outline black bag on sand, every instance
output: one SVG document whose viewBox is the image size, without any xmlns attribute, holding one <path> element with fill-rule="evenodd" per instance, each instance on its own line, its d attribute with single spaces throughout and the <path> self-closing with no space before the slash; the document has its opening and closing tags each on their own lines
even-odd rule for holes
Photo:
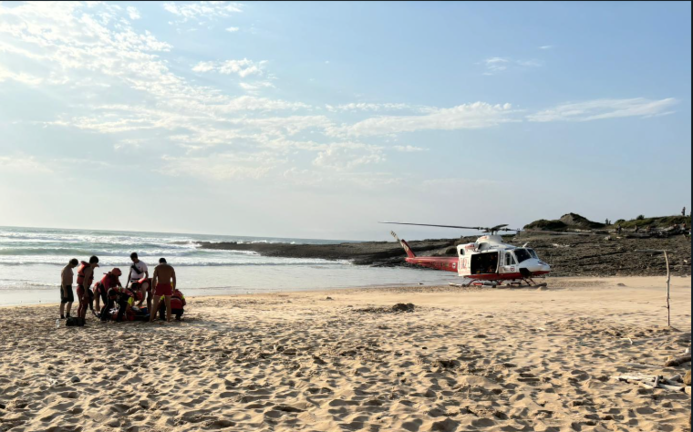
<svg viewBox="0 0 693 432">
<path fill-rule="evenodd" d="M 66 319 L 66 326 L 84 326 L 85 324 L 85 320 L 84 318 L 76 317 L 71 317 Z"/>
</svg>

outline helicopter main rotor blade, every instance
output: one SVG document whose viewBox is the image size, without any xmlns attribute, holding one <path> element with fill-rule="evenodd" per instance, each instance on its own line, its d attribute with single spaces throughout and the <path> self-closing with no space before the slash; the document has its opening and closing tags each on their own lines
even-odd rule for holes
<svg viewBox="0 0 693 432">
<path fill-rule="evenodd" d="M 420 226 L 437 227 L 459 229 L 467 229 L 483 231 L 518 231 L 512 229 L 504 228 L 500 228 L 507 226 L 507 224 L 501 225 L 494 227 L 479 227 L 457 226 L 430 224 L 413 223 L 403 222 L 386 221 L 382 221 L 378 223 L 408 225 Z"/>
<path fill-rule="evenodd" d="M 596 233 L 588 232 L 584 232 L 562 231 L 558 231 L 540 230 L 528 229 L 522 231 L 525 233 L 548 234 L 565 235 L 584 235 L 582 236 L 588 235 L 586 236 L 593 235 L 597 235 Z"/>
</svg>

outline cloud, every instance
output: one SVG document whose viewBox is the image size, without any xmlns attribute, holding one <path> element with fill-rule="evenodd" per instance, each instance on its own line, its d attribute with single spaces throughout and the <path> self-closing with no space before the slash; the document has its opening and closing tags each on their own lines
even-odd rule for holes
<svg viewBox="0 0 693 432">
<path fill-rule="evenodd" d="M 385 161 L 385 157 L 382 151 L 382 147 L 351 142 L 339 143 L 331 144 L 319 152 L 313 163 L 314 166 L 325 167 L 337 170 L 350 169 L 362 165 L 373 164 L 377 164 Z"/>
<path fill-rule="evenodd" d="M 543 62 L 536 60 L 517 60 L 516 64 L 523 67 L 539 67 L 543 66 Z"/>
<path fill-rule="evenodd" d="M 398 137 L 395 143 L 412 142 L 405 134 L 427 130 L 456 130 L 490 128 L 510 122 L 580 120 L 631 115 L 644 116 L 665 114 L 673 102 L 636 99 L 563 105 L 538 112 L 529 113 L 515 109 L 509 104 L 467 103 L 445 108 L 404 103 L 370 103 L 362 102 L 312 105 L 303 101 L 260 97 L 251 93 L 274 87 L 273 76 L 265 70 L 266 62 L 245 59 L 201 62 L 194 66 L 197 73 L 219 73 L 240 81 L 238 87 L 248 93 L 241 96 L 187 79 L 169 64 L 171 45 L 149 33 L 132 27 L 130 10 L 108 3 L 23 3 L 10 6 L 0 2 L 0 90 L 39 87 L 61 105 L 46 111 L 49 119 L 38 124 L 45 127 L 92 134 L 90 140 L 108 142 L 107 151 L 134 152 L 151 155 L 152 149 L 167 156 L 157 162 L 162 173 L 219 181 L 268 178 L 280 182 L 285 174 L 306 182 L 319 178 L 323 185 L 342 182 L 368 187 L 369 180 L 382 182 L 395 177 L 392 172 L 371 172 L 366 170 L 387 170 L 387 157 L 401 156 L 394 152 L 420 152 L 426 149 L 409 145 L 383 146 L 392 137 Z M 2 166 L 41 167 L 39 162 L 26 155 L 16 160 L 2 159 Z M 488 64 L 519 68 L 518 61 L 498 57 L 488 59 Z M 174 3 L 181 16 L 193 16 L 178 10 L 188 4 Z"/>
<path fill-rule="evenodd" d="M 226 116 L 240 112 L 274 112 L 286 110 L 293 111 L 308 108 L 306 104 L 248 96 L 243 96 L 232 99 L 224 99 L 216 104 L 202 104 L 193 100 L 186 100 L 188 106 L 181 106 L 177 101 L 169 104 L 163 100 L 158 108 L 133 105 L 105 105 L 87 106 L 90 115 L 72 116 L 44 123 L 49 126 L 70 127 L 108 134 L 159 129 L 173 131 L 185 129 L 188 136 L 204 135 L 220 133 L 226 134 L 225 128 L 233 126 L 261 130 L 265 133 L 289 133 L 313 126 L 329 127 L 333 124 L 324 117 L 307 116 L 291 117 L 267 117 L 259 119 Z"/>
<path fill-rule="evenodd" d="M 413 105 L 402 103 L 347 103 L 349 104 L 333 105 L 325 105 L 326 109 L 331 112 L 360 112 L 371 111 L 375 112 L 400 111 L 425 112 L 430 112 L 435 111 L 436 108 L 427 106 Z"/>
<path fill-rule="evenodd" d="M 143 139 L 122 139 L 114 145 L 114 150 L 118 151 L 123 150 L 138 149 L 142 147 L 142 144 L 147 141 Z"/>
<path fill-rule="evenodd" d="M 273 83 L 269 81 L 260 81 L 252 83 L 242 82 L 238 85 L 243 89 L 249 92 L 255 92 L 261 89 L 268 88 L 273 88 L 275 87 Z"/>
<path fill-rule="evenodd" d="M 241 4 L 222 1 L 203 1 L 199 2 L 181 3 L 183 2 L 167 3 L 163 4 L 164 9 L 177 17 L 177 21 L 172 22 L 178 24 L 190 21 L 195 21 L 199 24 L 203 24 L 220 18 L 224 18 L 228 17 L 232 14 L 242 12 Z"/>
<path fill-rule="evenodd" d="M 263 69 L 267 61 L 254 62 L 245 58 L 241 60 L 228 60 L 221 62 L 215 62 L 211 61 L 205 62 L 200 62 L 191 69 L 195 72 L 204 73 L 214 71 L 224 75 L 237 74 L 239 77 L 244 78 L 251 75 L 263 75 L 264 73 Z"/>
<path fill-rule="evenodd" d="M 544 45 L 539 47 L 540 50 L 548 50 L 553 48 L 553 45 Z"/>
<path fill-rule="evenodd" d="M 137 20 L 141 18 L 141 16 L 137 8 L 136 8 L 132 6 L 128 6 L 126 9 L 129 17 L 132 20 Z"/>
<path fill-rule="evenodd" d="M 526 116 L 528 120 L 534 122 L 569 121 L 587 121 L 603 119 L 629 117 L 641 117 L 645 118 L 666 115 L 673 112 L 669 109 L 678 102 L 673 98 L 657 100 L 651 100 L 643 98 L 633 98 L 631 99 L 604 99 L 575 103 L 567 103 Z"/>
<path fill-rule="evenodd" d="M 340 170 L 328 170 L 315 166 L 310 169 L 300 169 L 293 167 L 283 172 L 281 184 L 283 185 L 307 187 L 324 190 L 328 190 L 332 192 L 337 189 L 347 187 L 350 189 L 357 188 L 367 191 L 372 190 L 381 190 L 385 187 L 402 184 L 405 180 L 390 173 L 372 172 L 366 171 L 352 172 Z"/>
<path fill-rule="evenodd" d="M 408 145 L 404 146 L 394 146 L 394 149 L 400 152 L 418 152 L 426 151 L 430 150 L 426 148 L 411 146 L 412 145 Z"/>
<path fill-rule="evenodd" d="M 36 86 L 44 82 L 44 78 L 34 76 L 23 72 L 16 73 L 3 68 L 0 64 L 0 82 L 11 80 L 14 81 L 31 86 Z"/>
<path fill-rule="evenodd" d="M 182 80 L 170 73 L 162 62 L 158 60 L 156 53 L 170 51 L 170 45 L 157 39 L 148 32 L 137 33 L 124 18 L 126 14 L 120 7 L 107 4 L 93 6 L 94 11 L 82 3 L 25 3 L 10 8 L 0 5 L 0 51 L 9 57 L 3 63 L 6 69 L 1 75 L 26 83 L 43 81 L 49 84 L 63 84 L 90 79 L 95 73 L 101 76 L 95 81 L 102 85 L 111 78 L 128 82 L 133 87 L 154 91 L 161 88 L 158 84 L 166 80 L 171 84 L 183 84 Z M 8 70 L 11 66 L 16 69 L 20 63 L 26 65 L 25 70 Z"/>
<path fill-rule="evenodd" d="M 507 182 L 501 181 L 478 178 L 471 179 L 467 178 L 440 178 L 436 179 L 430 179 L 418 182 L 412 187 L 425 194 L 433 193 L 443 195 L 459 196 L 460 191 L 477 191 L 481 190 L 488 191 L 494 187 L 503 186 Z"/>
<path fill-rule="evenodd" d="M 225 30 L 225 31 L 230 32 L 237 32 L 241 29 L 238 27 L 227 27 Z"/>
<path fill-rule="evenodd" d="M 39 161 L 34 157 L 19 153 L 12 156 L 0 156 L 0 171 L 8 173 L 27 174 L 46 174 L 54 172 L 50 167 Z"/>
<path fill-rule="evenodd" d="M 181 157 L 163 156 L 164 166 L 159 169 L 160 173 L 171 176 L 187 175 L 214 181 L 233 180 L 259 179 L 264 177 L 278 166 L 285 163 L 270 152 L 262 152 L 251 154 L 223 153 L 211 155 L 206 157 Z"/>
<path fill-rule="evenodd" d="M 493 57 L 484 60 L 483 63 L 486 67 L 485 75 L 493 75 L 499 72 L 506 70 L 510 61 L 510 60 L 505 58 L 499 57 Z"/>
<path fill-rule="evenodd" d="M 509 103 L 493 105 L 482 102 L 460 105 L 450 108 L 437 109 L 429 114 L 417 116 L 383 116 L 366 119 L 353 125 L 334 128 L 329 132 L 334 135 L 360 136 L 375 135 L 385 135 L 424 130 L 450 130 L 486 128 L 508 122 L 517 121 L 511 117 L 515 113 Z"/>
<path fill-rule="evenodd" d="M 505 71 L 511 68 L 523 67 L 524 68 L 544 66 L 542 62 L 537 60 L 515 60 L 503 57 L 493 57 L 487 59 L 482 62 L 486 69 L 483 75 L 491 76 Z"/>
</svg>

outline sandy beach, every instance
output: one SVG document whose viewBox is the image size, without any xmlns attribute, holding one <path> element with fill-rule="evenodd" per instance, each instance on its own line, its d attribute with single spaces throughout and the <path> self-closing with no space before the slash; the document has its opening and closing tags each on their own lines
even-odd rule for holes
<svg viewBox="0 0 693 432">
<path fill-rule="evenodd" d="M 691 398 L 683 392 L 645 389 L 636 383 L 615 381 L 612 376 L 639 373 L 669 377 L 690 370 L 690 362 L 678 367 L 663 367 L 668 357 L 681 355 L 691 344 L 691 278 L 672 278 L 672 329 L 666 328 L 664 277 L 601 278 L 550 278 L 548 290 L 435 287 L 379 288 L 239 296 L 190 298 L 184 323 L 98 323 L 92 318 L 85 328 L 56 328 L 57 305 L 0 308 L 0 431 L 185 431 L 208 430 L 253 431 L 679 431 L 688 430 Z M 414 312 L 392 312 L 393 304 L 413 303 Z"/>
</svg>

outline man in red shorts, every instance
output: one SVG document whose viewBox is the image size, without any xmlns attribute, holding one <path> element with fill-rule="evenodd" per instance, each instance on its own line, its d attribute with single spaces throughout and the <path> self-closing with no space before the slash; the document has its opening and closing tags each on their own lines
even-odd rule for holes
<svg viewBox="0 0 693 432">
<path fill-rule="evenodd" d="M 85 320 L 87 308 L 91 303 L 89 294 L 91 294 L 90 288 L 94 278 L 93 270 L 99 266 L 99 259 L 95 255 L 89 258 L 89 263 L 82 261 L 81 265 L 78 271 L 77 284 L 78 284 L 77 291 L 79 302 L 78 317 Z"/>
<path fill-rule="evenodd" d="M 150 311 L 150 322 L 154 321 L 162 295 L 164 298 L 167 312 L 166 316 L 166 320 L 170 322 L 171 320 L 171 299 L 176 283 L 176 278 L 175 271 L 172 266 L 168 265 L 165 258 L 160 258 L 158 266 L 156 266 L 152 277 L 152 285 L 154 294 L 153 299 L 153 307 Z"/>
</svg>

